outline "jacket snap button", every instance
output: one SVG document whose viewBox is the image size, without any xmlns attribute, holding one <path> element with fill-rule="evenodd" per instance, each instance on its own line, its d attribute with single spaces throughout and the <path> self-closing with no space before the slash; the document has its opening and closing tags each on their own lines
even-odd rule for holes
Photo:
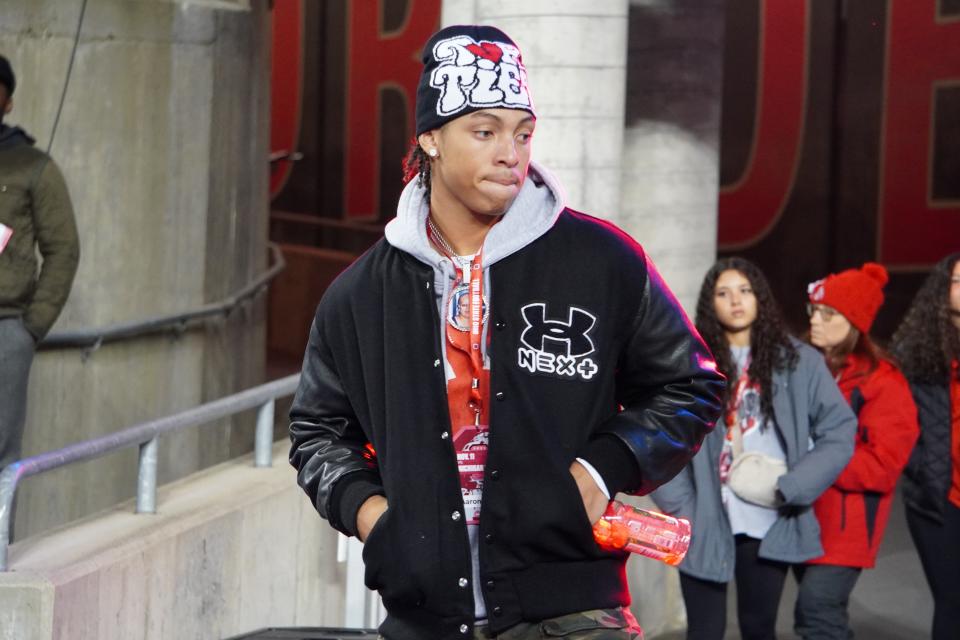
<svg viewBox="0 0 960 640">
<path fill-rule="evenodd" d="M 461 624 L 459 629 L 461 634 L 467 634 L 469 630 L 469 626 L 465 624 Z"/>
<path fill-rule="evenodd" d="M 500 391 L 495 394 L 496 400 L 500 401 L 504 400 L 505 396 L 504 392 Z"/>
<path fill-rule="evenodd" d="M 486 585 L 487 589 L 491 591 L 494 590 L 495 586 L 495 581 L 493 580 L 487 580 Z"/>
<path fill-rule="evenodd" d="M 441 433 L 441 439 L 446 440 L 449 438 L 449 432 L 445 431 Z"/>
<path fill-rule="evenodd" d="M 460 588 L 465 588 L 467 587 L 469 583 L 467 578 L 462 577 L 458 580 L 458 584 Z"/>
<path fill-rule="evenodd" d="M 460 512 L 458 511 L 454 511 L 451 515 L 451 519 L 454 521 L 459 521 L 462 517 Z"/>
<path fill-rule="evenodd" d="M 485 535 L 485 542 L 489 544 L 493 542 L 494 538 L 493 534 L 489 533 Z"/>
<path fill-rule="evenodd" d="M 498 330 L 502 330 L 506 328 L 506 323 L 502 321 L 497 321 L 495 324 L 495 328 Z"/>
<path fill-rule="evenodd" d="M 493 608 L 493 614 L 498 617 L 502 615 L 502 608 L 499 606 L 497 606 Z"/>
<path fill-rule="evenodd" d="M 500 476 L 500 474 L 499 470 L 495 469 L 490 471 L 490 475 L 493 480 L 498 480 Z"/>
</svg>

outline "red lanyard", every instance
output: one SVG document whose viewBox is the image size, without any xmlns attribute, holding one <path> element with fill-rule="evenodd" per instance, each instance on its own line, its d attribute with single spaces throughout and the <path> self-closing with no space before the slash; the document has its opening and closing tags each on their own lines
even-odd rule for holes
<svg viewBox="0 0 960 640">
<path fill-rule="evenodd" d="M 449 258 L 456 268 L 459 281 L 469 282 L 469 353 L 471 368 L 470 406 L 475 414 L 475 424 L 479 425 L 483 406 L 483 392 L 480 387 L 480 382 L 484 368 L 483 351 L 481 347 L 484 315 L 483 302 L 483 288 L 482 249 L 475 255 L 468 266 L 464 265 L 469 271 L 465 272 L 456 259 L 443 246 L 436 238 L 428 224 L 427 233 L 429 238 Z M 455 347 L 463 350 L 462 343 L 457 338 L 456 329 L 445 322 L 448 340 Z"/>
<path fill-rule="evenodd" d="M 470 266 L 470 327 L 471 361 L 475 375 L 483 370 L 483 357 L 481 345 L 483 326 L 483 283 L 482 260 L 482 248 L 472 260 Z"/>
</svg>

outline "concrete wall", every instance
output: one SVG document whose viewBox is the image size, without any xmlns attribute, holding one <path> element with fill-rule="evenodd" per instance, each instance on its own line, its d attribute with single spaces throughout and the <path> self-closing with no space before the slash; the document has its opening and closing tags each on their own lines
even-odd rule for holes
<svg viewBox="0 0 960 640">
<path fill-rule="evenodd" d="M 344 565 L 337 562 L 337 534 L 318 516 L 296 484 L 295 472 L 286 461 L 287 444 L 276 446 L 273 468 L 253 468 L 250 456 L 231 461 L 160 489 L 156 515 L 135 515 L 129 502 L 67 527 L 15 543 L 10 550 L 11 572 L 0 574 L 0 640 L 107 640 L 187 638 L 208 639 L 228 637 L 270 626 L 342 626 L 344 615 Z"/>
<path fill-rule="evenodd" d="M 64 171 L 76 209 L 82 246 L 81 262 L 71 297 L 54 330 L 95 327 L 189 309 L 221 298 L 243 286 L 266 268 L 269 31 L 267 0 L 224 2 L 178 2 L 154 0 L 90 0 L 63 112 L 51 152 Z M 154 337 L 107 345 L 88 355 L 72 350 L 40 352 L 31 375 L 24 455 L 36 454 L 182 409 L 262 381 L 265 358 L 263 298 L 227 318 L 178 337 Z M 19 77 L 14 109 L 6 122 L 23 126 L 47 147 L 64 82 L 81 3 L 58 0 L 5 0 L 0 7 L 0 51 L 10 59 Z M 20 498 L 15 533 L 21 538 L 126 499 L 135 491 L 135 451 L 25 481 Z M 253 423 L 245 416 L 208 429 L 161 440 L 160 477 L 164 482 L 250 449 Z"/>
</svg>

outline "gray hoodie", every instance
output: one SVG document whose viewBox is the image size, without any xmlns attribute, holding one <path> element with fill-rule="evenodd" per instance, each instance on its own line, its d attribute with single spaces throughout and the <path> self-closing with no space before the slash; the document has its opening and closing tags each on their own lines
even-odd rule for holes
<svg viewBox="0 0 960 640">
<path fill-rule="evenodd" d="M 500 221 L 490 229 L 483 244 L 482 263 L 484 278 L 484 289 L 492 299 L 493 293 L 490 286 L 490 266 L 527 246 L 551 229 L 565 206 L 565 194 L 556 177 L 535 162 L 531 162 L 527 177 L 519 193 Z M 442 338 L 444 334 L 443 319 L 456 277 L 456 271 L 452 261 L 437 251 L 429 240 L 426 231 L 429 202 L 426 197 L 426 191 L 413 180 L 405 186 L 398 203 L 397 216 L 386 225 L 385 238 L 393 246 L 410 254 L 434 269 L 434 290 L 437 294 L 441 321 L 441 353 L 447 353 Z M 448 363 L 446 369 L 448 380 L 453 374 Z M 486 349 L 486 326 L 481 346 Z"/>
</svg>

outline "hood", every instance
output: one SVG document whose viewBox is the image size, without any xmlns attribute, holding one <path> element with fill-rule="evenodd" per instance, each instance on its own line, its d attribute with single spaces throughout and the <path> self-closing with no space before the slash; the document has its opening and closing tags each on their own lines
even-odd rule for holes
<svg viewBox="0 0 960 640">
<path fill-rule="evenodd" d="M 531 161 L 526 179 L 519 193 L 501 220 L 490 229 L 484 241 L 482 258 L 484 269 L 521 249 L 551 229 L 565 205 L 566 199 L 558 180 L 544 168 Z M 395 247 L 411 254 L 421 261 L 436 268 L 447 261 L 429 242 L 426 231 L 429 203 L 426 197 L 426 190 L 418 186 L 416 180 L 411 180 L 403 190 L 398 205 L 397 216 L 386 225 L 385 232 L 386 240 Z"/>
<path fill-rule="evenodd" d="M 4 149 L 24 145 L 33 145 L 35 140 L 20 127 L 13 127 L 5 125 L 0 125 L 0 149 Z"/>
</svg>

